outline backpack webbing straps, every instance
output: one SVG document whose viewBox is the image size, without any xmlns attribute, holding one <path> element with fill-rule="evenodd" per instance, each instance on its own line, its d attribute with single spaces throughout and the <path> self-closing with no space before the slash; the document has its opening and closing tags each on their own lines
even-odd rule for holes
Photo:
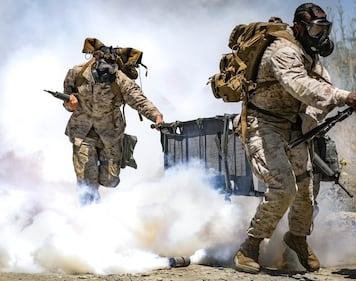
<svg viewBox="0 0 356 281">
<path fill-rule="evenodd" d="M 241 116 L 241 137 L 242 143 L 245 143 L 246 139 L 247 129 L 247 100 L 245 100 L 242 105 Z"/>
<path fill-rule="evenodd" d="M 95 58 L 94 57 L 92 58 L 86 63 L 85 63 L 78 74 L 78 75 L 75 82 L 75 87 L 77 88 L 81 85 L 83 84 L 84 80 L 83 74 L 86 69 L 95 61 Z"/>
</svg>

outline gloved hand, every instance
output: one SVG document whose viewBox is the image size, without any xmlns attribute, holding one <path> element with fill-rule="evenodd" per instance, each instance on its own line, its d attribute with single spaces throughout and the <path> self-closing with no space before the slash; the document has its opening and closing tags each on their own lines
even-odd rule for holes
<svg viewBox="0 0 356 281">
<path fill-rule="evenodd" d="M 68 111 L 72 112 L 76 110 L 78 105 L 78 100 L 72 93 L 69 97 L 69 101 L 66 101 L 64 102 L 64 106 Z"/>
</svg>

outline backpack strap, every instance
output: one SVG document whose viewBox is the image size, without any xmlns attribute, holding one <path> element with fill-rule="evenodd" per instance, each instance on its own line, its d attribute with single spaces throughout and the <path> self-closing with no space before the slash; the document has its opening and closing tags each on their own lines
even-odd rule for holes
<svg viewBox="0 0 356 281">
<path fill-rule="evenodd" d="M 285 25 L 285 29 L 273 31 L 269 32 L 269 34 L 275 37 L 280 37 L 290 41 L 295 44 L 297 43 L 295 38 L 294 35 L 287 31 L 287 24 L 284 23 L 281 18 L 272 16 L 268 21 L 268 22 L 284 24 Z"/>
<path fill-rule="evenodd" d="M 125 107 L 126 104 L 123 98 L 118 84 L 114 81 L 110 84 L 111 90 L 115 96 L 115 103 L 122 103 L 123 107 L 122 108 L 122 114 L 124 122 L 126 123 L 125 110 L 124 111 Z"/>
<path fill-rule="evenodd" d="M 83 84 L 84 80 L 83 74 L 86 69 L 95 61 L 95 58 L 94 57 L 92 58 L 86 63 L 85 63 L 78 74 L 78 75 L 75 82 L 75 87 L 77 88 L 81 85 Z"/>
<path fill-rule="evenodd" d="M 241 140 L 243 144 L 245 144 L 247 132 L 247 100 L 245 103 L 244 101 L 242 105 L 241 116 Z"/>
<path fill-rule="evenodd" d="M 117 83 L 115 83 L 115 81 L 110 84 L 112 92 L 114 93 L 116 97 L 116 101 L 118 101 L 121 96 L 121 92 Z M 126 124 L 125 112 L 124 109 L 126 104 L 122 98 L 123 110 L 122 108 L 123 118 Z M 138 113 L 140 121 L 143 121 L 143 118 L 141 114 L 139 113 Z"/>
<path fill-rule="evenodd" d="M 286 30 L 279 30 L 275 31 L 271 31 L 269 34 L 277 38 L 283 38 L 295 44 L 297 44 L 297 40 L 295 39 L 294 35 L 289 32 Z"/>
</svg>

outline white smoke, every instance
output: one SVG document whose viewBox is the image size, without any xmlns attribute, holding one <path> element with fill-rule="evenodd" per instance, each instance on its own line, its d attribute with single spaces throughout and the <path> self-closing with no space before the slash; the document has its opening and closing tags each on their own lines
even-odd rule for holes
<svg viewBox="0 0 356 281">
<path fill-rule="evenodd" d="M 208 177 L 199 164 L 163 171 L 163 157 L 158 132 L 149 129 L 149 121 L 139 122 L 136 112 L 127 108 L 128 132 L 138 136 L 139 141 L 134 155 L 140 168 L 133 170 L 128 168 L 122 171 L 120 186 L 116 189 L 101 189 L 103 204 L 80 208 L 75 191 L 75 177 L 71 161 L 71 146 L 63 131 L 70 114 L 64 110 L 60 101 L 45 93 L 43 89 L 62 91 L 62 82 L 68 68 L 86 60 L 81 51 L 85 37 L 95 37 L 108 45 L 137 48 L 144 52 L 143 61 L 148 67 L 148 77 L 141 76 L 143 91 L 162 111 L 167 122 L 239 112 L 239 105 L 224 103 L 215 99 L 206 83 L 209 77 L 217 71 L 221 54 L 227 51 L 227 39 L 232 28 L 238 23 L 267 19 L 274 14 L 290 23 L 294 9 L 289 8 L 299 5 L 301 1 L 290 1 L 284 4 L 279 1 L 270 1 L 267 9 L 264 1 L 224 1 L 220 0 L 174 1 L 101 1 L 17 1 L 3 0 L 0 9 L 0 31 L 7 40 L 1 47 L 3 59 L 0 69 L 0 246 L 0 271 L 43 272 L 61 272 L 68 273 L 89 272 L 105 274 L 124 272 L 142 272 L 168 266 L 167 256 L 192 255 L 192 262 L 230 264 L 233 255 L 244 238 L 245 231 L 258 203 L 258 198 L 235 197 L 232 204 L 224 201 L 222 196 L 208 185 Z M 328 236 L 321 221 L 319 231 L 314 234 L 331 246 L 334 237 Z M 349 243 L 348 248 L 340 246 L 339 257 L 347 257 L 356 243 Z M 324 245 L 316 243 L 316 251 L 324 252 Z M 322 262 L 329 264 L 334 262 L 321 256 Z M 338 237 L 350 239 L 344 233 Z M 325 1 L 332 5 L 334 1 Z M 322 207 L 321 212 L 328 210 Z"/>
<path fill-rule="evenodd" d="M 153 182 L 142 182 L 132 186 L 125 185 L 104 197 L 102 204 L 80 207 L 65 183 L 61 185 L 37 181 L 16 184 L 4 182 L 1 191 L 1 220 L 0 267 L 2 271 L 82 273 L 89 272 L 103 274 L 129 272 L 140 272 L 169 266 L 167 257 L 177 255 L 191 255 L 198 249 L 208 248 L 215 244 L 236 243 L 240 227 L 235 223 L 245 227 L 248 223 L 240 208 L 223 200 L 223 196 L 208 186 L 209 178 L 198 163 L 187 167 L 180 167 L 170 170 L 161 178 Z M 250 202 L 256 202 L 256 198 L 250 198 Z"/>
</svg>

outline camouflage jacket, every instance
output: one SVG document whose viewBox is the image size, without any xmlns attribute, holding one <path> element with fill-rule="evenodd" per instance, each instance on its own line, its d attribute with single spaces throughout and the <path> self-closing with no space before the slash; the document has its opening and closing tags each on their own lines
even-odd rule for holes
<svg viewBox="0 0 356 281">
<path fill-rule="evenodd" d="M 124 132 L 126 125 L 124 117 L 121 111 L 121 105 L 127 104 L 151 121 L 155 122 L 156 116 L 161 114 L 151 101 L 146 98 L 141 89 L 134 81 L 130 79 L 119 69 L 116 73 L 116 79 L 112 84 L 108 83 L 96 83 L 93 78 L 91 71 L 91 65 L 87 66 L 82 75 L 82 83 L 76 88 L 76 82 L 81 70 L 85 64 L 74 67 L 68 71 L 64 81 L 64 92 L 68 94 L 74 94 L 78 100 L 78 108 L 72 114 L 68 122 L 65 132 L 73 143 L 75 138 L 82 139 L 86 136 L 91 128 L 99 135 L 105 146 L 110 146 L 118 142 Z M 115 86 L 117 90 L 113 90 Z"/>
<path fill-rule="evenodd" d="M 343 106 L 349 92 L 344 90 L 339 89 L 331 85 L 330 78 L 328 73 L 321 63 L 318 57 L 314 60 L 304 50 L 298 42 L 292 42 L 282 38 L 278 38 L 267 48 L 263 55 L 257 74 L 257 82 L 258 87 L 248 100 L 256 106 L 277 116 L 295 123 L 298 115 L 308 115 L 314 118 L 319 119 L 336 106 Z M 293 32 L 290 28 L 288 32 Z"/>
</svg>

